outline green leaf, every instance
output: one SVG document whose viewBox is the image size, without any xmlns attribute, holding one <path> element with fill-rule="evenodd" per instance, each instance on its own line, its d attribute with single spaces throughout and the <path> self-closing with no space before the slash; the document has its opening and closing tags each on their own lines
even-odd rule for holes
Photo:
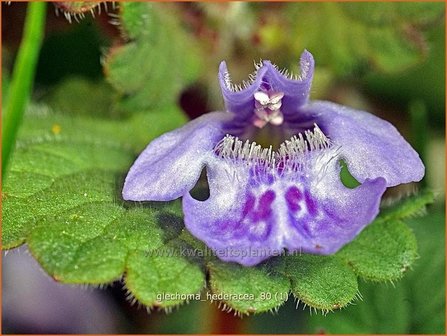
<svg viewBox="0 0 447 336">
<path fill-rule="evenodd" d="M 321 332 L 332 334 L 445 334 L 445 328 L 445 227 L 445 219 L 444 208 L 432 212 L 423 218 L 411 219 L 410 224 L 416 234 L 420 246 L 419 251 L 420 257 L 415 264 L 414 268 L 404 279 L 394 286 L 360 282 L 359 290 L 364 299 L 338 313 L 325 316 L 318 315 L 309 317 L 308 333 Z"/>
<path fill-rule="evenodd" d="M 180 241 L 173 241 L 168 245 L 156 250 L 148 251 L 140 251 L 130 254 L 127 263 L 126 278 L 125 282 L 126 286 L 138 301 L 150 307 L 154 306 L 159 307 L 166 308 L 180 304 L 186 301 L 197 299 L 201 289 L 205 287 L 205 277 L 202 265 L 196 260 L 190 260 L 181 255 L 180 251 L 183 247 L 184 243 Z"/>
<path fill-rule="evenodd" d="M 419 243 L 419 258 L 415 263 L 414 270 L 407 275 L 402 281 L 403 286 L 407 289 L 407 294 L 404 299 L 408 300 L 411 307 L 410 313 L 411 327 L 407 333 L 412 334 L 445 334 L 445 294 L 446 296 L 445 284 L 445 207 L 435 209 L 432 208 L 430 212 L 426 217 L 420 218 L 416 218 L 409 220 L 409 224 L 414 231 Z"/>
<path fill-rule="evenodd" d="M 30 231 L 41 218 L 52 215 L 56 215 L 70 209 L 88 204 L 102 202 L 114 204 L 120 187 L 117 183 L 117 177 L 125 173 L 136 155 L 146 143 L 149 137 L 158 135 L 167 129 L 176 127 L 183 122 L 184 118 L 175 108 L 165 109 L 149 114 L 137 115 L 126 121 L 111 121 L 89 118 L 74 118 L 64 115 L 52 113 L 47 107 L 40 106 L 31 108 L 20 131 L 20 137 L 13 158 L 11 169 L 4 182 L 3 197 L 3 246 L 8 249 L 22 244 Z M 170 115 L 172 118 L 163 118 L 164 123 L 154 123 L 159 114 Z"/>
<path fill-rule="evenodd" d="M 411 308 L 410 304 L 405 299 L 405 290 L 401 284 L 394 286 L 382 284 L 381 285 L 361 282 L 359 288 L 361 294 L 362 300 L 357 300 L 355 305 L 350 306 L 335 314 L 317 315 L 309 317 L 309 333 L 340 334 L 406 334 L 410 323 L 408 314 Z"/>
<path fill-rule="evenodd" d="M 63 111 L 67 114 L 74 115 L 83 115 L 97 117 L 121 117 L 113 107 L 114 100 L 114 96 L 110 93 L 114 90 L 111 86 L 103 81 L 90 81 L 85 78 L 72 76 L 66 79 L 52 90 L 42 101 L 50 106 L 55 110 L 59 111 Z"/>
<path fill-rule="evenodd" d="M 368 280 L 381 281 L 393 281 L 402 277 L 404 273 L 408 270 L 417 258 L 417 244 L 416 239 L 412 231 L 403 221 L 407 219 L 425 214 L 427 205 L 433 203 L 434 195 L 432 191 L 426 190 L 419 193 L 400 200 L 382 209 L 381 212 L 374 222 L 364 229 L 356 239 L 337 253 L 337 256 L 343 259 L 354 271 L 358 275 Z"/>
<path fill-rule="evenodd" d="M 367 67 L 371 66 L 382 72 L 391 73 L 401 72 L 425 60 L 428 54 L 429 46 L 426 41 L 426 36 L 431 27 L 441 24 L 445 8 L 444 3 L 404 3 L 335 3 L 310 3 L 290 4 L 286 13 L 290 28 L 286 33 L 290 38 L 282 38 L 288 45 L 291 38 L 300 43 L 291 44 L 292 52 L 296 54 L 301 52 L 305 48 L 312 52 L 320 64 L 326 65 L 339 74 L 343 75 L 361 72 Z M 288 47 L 281 44 L 280 48 Z"/>
<path fill-rule="evenodd" d="M 346 261 L 356 274 L 368 280 L 381 281 L 392 281 L 401 278 L 415 260 L 417 256 L 417 243 L 414 235 L 407 225 L 398 220 L 392 220 L 384 221 L 379 219 L 365 229 L 354 241 L 347 245 L 336 255 Z"/>
<path fill-rule="evenodd" d="M 18 171 L 11 171 L 11 175 L 15 176 L 14 181 L 8 180 L 6 181 L 3 197 L 3 218 L 4 222 L 3 231 L 3 248 L 13 248 L 25 242 L 26 238 L 30 232 L 35 226 L 38 220 L 44 217 L 55 214 L 91 203 L 96 204 L 102 202 L 108 202 L 112 203 L 114 198 L 114 176 L 105 171 L 100 171 L 86 170 L 75 174 L 70 174 L 62 175 L 57 178 L 46 175 L 48 178 L 45 182 L 39 181 L 39 184 L 30 186 L 31 191 L 24 195 L 19 193 L 15 193 L 11 188 L 11 182 L 23 181 L 24 176 Z M 25 176 L 33 181 L 34 175 L 32 171 L 26 172 Z M 20 184 L 16 184 L 15 188 L 20 189 Z M 48 164 L 55 163 L 48 160 Z"/>
<path fill-rule="evenodd" d="M 210 288 L 213 294 L 220 298 L 225 304 L 224 308 L 229 311 L 234 310 L 242 314 L 255 313 L 259 313 L 275 309 L 281 305 L 287 300 L 290 287 L 290 281 L 283 275 L 278 272 L 276 260 L 274 259 L 263 263 L 255 267 L 246 267 L 233 263 L 227 263 L 216 260 L 209 262 L 208 266 L 210 274 Z"/>
<path fill-rule="evenodd" d="M 41 219 L 41 224 L 37 223 L 35 228 L 28 237 L 27 241 L 31 252 L 45 270 L 58 281 L 74 283 L 92 283 L 101 284 L 119 278 L 124 271 L 124 262 L 127 251 L 126 247 L 114 239 L 115 235 L 111 237 L 103 236 L 109 227 L 123 215 L 124 209 L 109 203 L 95 203 L 91 202 L 77 207 L 71 207 L 55 216 L 48 218 Z"/>
<path fill-rule="evenodd" d="M 355 299 L 358 293 L 357 282 L 357 277 L 348 266 L 344 264 L 337 258 L 333 256 L 322 256 L 301 254 L 290 256 L 287 261 L 287 265 L 286 274 L 292 279 L 292 292 L 296 298 L 308 306 L 320 309 L 324 311 L 329 311 L 340 308 L 345 306 Z"/>
<path fill-rule="evenodd" d="M 90 203 L 65 211 L 58 215 L 43 219 L 32 232 L 27 240 L 32 253 L 46 271 L 59 281 L 74 283 L 94 283 L 99 284 L 109 282 L 114 279 L 119 279 L 124 271 L 127 257 L 131 251 L 141 250 L 147 253 L 162 246 L 173 237 L 160 226 L 169 224 L 161 222 L 158 211 L 151 212 L 141 208 L 126 210 L 118 205 L 102 202 Z"/>
<path fill-rule="evenodd" d="M 26 236 L 38 217 L 64 210 L 66 206 L 77 206 L 86 202 L 106 201 L 114 201 L 117 193 L 116 176 L 124 174 L 132 162 L 136 154 L 146 145 L 148 138 L 157 136 L 165 130 L 174 128 L 182 123 L 185 118 L 176 108 L 166 108 L 146 114 L 138 114 L 125 122 L 86 118 L 75 118 L 60 114 L 54 114 L 46 106 L 35 106 L 29 112 L 21 129 L 10 173 L 5 179 L 3 193 L 4 202 L 3 215 L 6 229 L 3 230 L 3 247 L 10 248 L 17 246 L 24 242 Z M 94 177 L 97 173 L 101 177 Z"/>
<path fill-rule="evenodd" d="M 433 192 L 430 190 L 425 190 L 420 193 L 409 196 L 394 203 L 385 207 L 381 210 L 380 217 L 385 220 L 402 219 L 410 218 L 425 215 L 426 213 L 426 207 L 434 202 L 435 197 Z"/>
<path fill-rule="evenodd" d="M 360 185 L 360 184 L 350 173 L 346 163 L 344 160 L 340 160 L 341 169 L 340 172 L 340 178 L 344 186 L 351 189 L 355 188 Z"/>
<path fill-rule="evenodd" d="M 124 31 L 131 40 L 125 45 L 111 49 L 106 61 L 105 70 L 109 82 L 122 94 L 121 107 L 127 111 L 132 111 L 157 107 L 175 101 L 182 88 L 197 77 L 200 66 L 199 54 L 194 42 L 178 23 L 170 11 L 156 3 L 132 2 L 125 2 L 120 4 L 121 22 Z"/>
<path fill-rule="evenodd" d="M 417 2 L 410 4 L 388 2 L 390 3 L 384 3 L 380 6 L 374 3 L 344 3 L 340 5 L 347 14 L 357 20 L 361 20 L 366 24 L 370 24 L 373 26 L 378 26 L 394 24 L 402 24 L 402 25 L 411 23 L 417 25 L 426 25 L 434 22 L 443 16 L 444 6 L 442 3 L 427 3 Z"/>
<path fill-rule="evenodd" d="M 26 242 L 32 254 L 55 280 L 67 283 L 103 284 L 119 279 L 126 273 L 126 283 L 133 296 L 150 306 L 159 305 L 166 307 L 182 302 L 186 299 L 172 300 L 162 303 L 151 300 L 152 296 L 162 292 L 197 293 L 204 285 L 205 277 L 201 264 L 179 255 L 169 258 L 149 254 L 172 245 L 174 240 L 182 233 L 184 223 L 175 215 L 179 205 L 148 207 L 130 206 L 124 207 L 117 202 L 122 182 L 122 177 L 134 159 L 135 149 L 142 146 L 136 134 L 145 133 L 147 138 L 158 134 L 163 123 L 154 123 L 154 119 L 161 119 L 157 112 L 134 116 L 128 120 L 118 122 L 82 117 L 73 118 L 65 115 L 55 114 L 45 107 L 33 107 L 28 113 L 12 163 L 10 174 L 6 180 L 3 195 L 3 248 L 11 248 Z M 171 117 L 164 125 L 177 125 L 185 117 L 175 118 L 176 109 L 171 107 Z"/>
<path fill-rule="evenodd" d="M 368 74 L 364 79 L 364 87 L 367 93 L 391 101 L 395 104 L 401 106 L 401 110 L 407 108 L 410 103 L 420 100 L 426 105 L 431 127 L 444 124 L 445 108 L 444 110 L 445 96 L 445 81 L 439 74 L 445 67 L 445 19 L 443 24 L 438 26 L 433 29 L 425 36 L 427 45 L 430 47 L 428 56 L 424 62 L 406 72 L 394 74 L 372 73 Z M 413 134 L 411 134 L 411 139 L 414 139 Z M 433 132 L 432 127 L 429 132 Z"/>
</svg>

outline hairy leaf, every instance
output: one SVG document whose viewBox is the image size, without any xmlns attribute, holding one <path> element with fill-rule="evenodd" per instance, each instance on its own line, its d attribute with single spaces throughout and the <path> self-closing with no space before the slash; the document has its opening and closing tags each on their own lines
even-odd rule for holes
<svg viewBox="0 0 447 336">
<path fill-rule="evenodd" d="M 415 264 L 414 268 L 405 278 L 395 285 L 361 282 L 359 287 L 362 297 L 362 301 L 357 301 L 356 305 L 348 307 L 339 313 L 325 316 L 318 315 L 309 317 L 309 333 L 320 332 L 332 334 L 445 334 L 445 253 L 444 226 L 445 220 L 444 209 L 439 209 L 424 218 L 411 219 L 410 226 L 414 229 L 420 245 L 419 253 L 420 257 Z"/>
<path fill-rule="evenodd" d="M 328 311 L 343 307 L 350 303 L 356 296 L 358 291 L 357 284 L 357 277 L 348 266 L 342 263 L 338 258 L 331 256 L 327 256 L 307 255 L 303 254 L 290 256 L 287 261 L 287 265 L 286 274 L 292 279 L 292 292 L 297 299 L 309 306 Z"/>
<path fill-rule="evenodd" d="M 426 217 L 411 219 L 409 224 L 414 230 L 419 243 L 419 257 L 414 266 L 414 271 L 412 271 L 401 281 L 407 290 L 406 300 L 407 298 L 411 307 L 410 314 L 411 326 L 407 333 L 412 334 L 445 334 L 446 331 L 445 326 L 445 300 L 446 294 L 445 281 L 445 209 L 442 207 L 437 209 L 433 209 Z"/>
<path fill-rule="evenodd" d="M 411 218 L 427 214 L 426 213 L 426 207 L 434 202 L 435 197 L 433 192 L 429 190 L 425 190 L 420 193 L 407 197 L 396 202 L 395 203 L 383 208 L 380 214 L 380 217 L 386 220 Z"/>
<path fill-rule="evenodd" d="M 192 300 L 196 297 L 190 295 L 198 294 L 205 285 L 205 276 L 203 268 L 197 260 L 191 260 L 182 256 L 180 250 L 184 243 L 179 241 L 172 241 L 171 243 L 156 250 L 149 251 L 140 251 L 130 254 L 127 263 L 126 278 L 125 282 L 128 289 L 138 301 L 150 307 L 154 306 L 165 308 L 181 304 L 183 302 Z"/>
<path fill-rule="evenodd" d="M 72 115 L 83 115 L 97 117 L 121 117 L 113 107 L 114 100 L 113 89 L 109 84 L 102 81 L 90 81 L 83 77 L 71 76 L 66 79 L 57 86 L 48 94 L 44 98 L 44 102 L 53 108 L 58 111 L 64 111 L 64 113 Z"/>
<path fill-rule="evenodd" d="M 415 260 L 417 256 L 417 243 L 414 235 L 407 225 L 400 221 L 396 220 L 383 221 L 379 219 L 374 223 L 367 227 L 355 240 L 343 248 L 337 255 L 347 262 L 356 274 L 366 279 L 378 281 L 396 280 L 402 277 Z"/>
<path fill-rule="evenodd" d="M 277 265 L 274 260 L 270 260 L 255 267 L 246 267 L 233 263 L 227 263 L 216 260 L 208 264 L 210 275 L 210 288 L 213 293 L 223 297 L 222 301 L 226 304 L 228 308 L 244 314 L 253 313 L 258 313 L 274 309 L 281 305 L 287 300 L 290 287 L 290 281 L 283 275 L 277 271 Z"/>
<path fill-rule="evenodd" d="M 441 23 L 445 8 L 444 3 L 414 3 L 410 4 L 390 3 L 295 3 L 288 6 L 287 17 L 291 27 L 286 33 L 299 43 L 292 44 L 293 53 L 299 53 L 304 47 L 312 51 L 319 63 L 327 65 L 337 73 L 342 74 L 357 73 L 371 66 L 380 71 L 388 73 L 400 72 L 424 60 L 427 56 L 429 48 L 425 37 L 430 28 Z M 289 44 L 290 39 L 285 38 L 283 42 Z M 280 45 L 281 49 L 288 46 Z"/>
<path fill-rule="evenodd" d="M 405 301 L 405 289 L 399 284 L 395 287 L 390 284 L 376 284 L 361 282 L 359 288 L 363 300 L 357 300 L 355 304 L 348 307 L 336 314 L 329 314 L 325 316 L 317 315 L 309 317 L 310 327 L 309 333 L 340 334 L 380 334 L 384 333 L 405 334 L 410 323 L 408 314 L 411 308 L 408 302 Z"/>
<path fill-rule="evenodd" d="M 120 4 L 121 22 L 124 32 L 130 40 L 127 44 L 111 49 L 106 59 L 105 69 L 108 80 L 118 91 L 122 93 L 121 106 L 124 110 L 131 111 L 152 108 L 173 102 L 182 87 L 197 77 L 200 64 L 199 54 L 192 40 L 166 8 L 161 9 L 157 3 L 131 2 L 124 2 Z"/>
<path fill-rule="evenodd" d="M 55 3 L 55 6 L 61 10 L 64 11 L 74 14 L 80 14 L 91 11 L 103 1 L 62 1 L 60 2 Z"/>
<path fill-rule="evenodd" d="M 119 196 L 120 182 L 116 179 L 124 173 L 132 162 L 137 152 L 141 150 L 147 140 L 142 139 L 157 135 L 167 129 L 176 127 L 183 122 L 184 118 L 175 108 L 161 110 L 152 114 L 137 115 L 125 122 L 86 118 L 76 118 L 53 113 L 47 107 L 33 107 L 26 117 L 14 155 L 10 171 L 5 180 L 3 192 L 3 247 L 10 248 L 17 246 L 24 242 L 29 232 L 41 218 L 52 215 L 87 204 L 102 202 L 114 203 Z M 169 114 L 172 118 L 163 118 L 163 124 L 153 122 L 159 113 Z"/>
</svg>

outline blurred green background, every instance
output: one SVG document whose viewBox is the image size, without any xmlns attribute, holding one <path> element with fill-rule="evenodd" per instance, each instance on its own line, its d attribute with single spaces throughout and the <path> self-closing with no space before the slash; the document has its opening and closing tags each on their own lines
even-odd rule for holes
<svg viewBox="0 0 447 336">
<path fill-rule="evenodd" d="M 235 82 L 245 79 L 253 70 L 253 60 L 270 59 L 281 67 L 297 70 L 299 55 L 306 48 L 315 56 L 316 70 L 311 98 L 329 100 L 371 112 L 393 123 L 421 154 L 427 168 L 427 175 L 422 183 L 437 192 L 437 202 L 429 210 L 427 216 L 413 220 L 411 226 L 418 238 L 420 257 L 404 279 L 395 284 L 360 283 L 363 299 L 345 309 L 324 315 L 312 313 L 290 300 L 276 313 L 239 318 L 219 310 L 216 305 L 206 302 L 193 302 L 167 314 L 155 311 L 148 315 L 145 309 L 128 304 L 119 282 L 102 290 L 87 290 L 54 284 L 42 274 L 25 253 L 10 252 L 3 260 L 3 328 L 5 333 L 102 333 L 426 333 L 445 333 L 445 244 L 444 240 L 445 156 L 445 3 L 229 3 L 160 3 L 149 6 L 147 26 L 135 27 L 130 19 L 120 23 L 119 4 L 94 9 L 95 17 L 89 14 L 78 23 L 75 16 L 70 24 L 59 7 L 48 6 L 45 36 L 38 64 L 32 100 L 74 116 L 80 114 L 121 120 L 133 113 L 154 110 L 175 102 L 190 119 L 223 106 L 217 79 L 217 69 L 221 60 L 226 60 Z M 13 2 L 9 5 L 2 3 L 2 98 L 7 101 L 10 77 L 21 36 L 26 4 Z M 393 197 L 421 186 L 407 185 L 390 191 L 388 196 Z M 24 309 L 22 300 L 28 300 L 28 308 Z M 26 288 L 27 297 L 18 295 Z"/>
</svg>

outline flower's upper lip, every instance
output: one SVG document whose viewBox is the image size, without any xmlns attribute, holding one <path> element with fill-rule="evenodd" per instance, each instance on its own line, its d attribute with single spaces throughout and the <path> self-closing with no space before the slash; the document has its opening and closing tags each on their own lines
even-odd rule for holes
<svg viewBox="0 0 447 336">
<path fill-rule="evenodd" d="M 276 91 L 284 92 L 287 95 L 292 95 L 301 94 L 307 96 L 313 76 L 314 61 L 312 56 L 306 50 L 301 57 L 300 62 L 300 68 L 301 72 L 298 76 L 288 72 L 288 70 L 279 70 L 279 68 L 268 60 L 263 62 L 264 66 L 268 68 L 269 83 L 274 86 Z"/>
<path fill-rule="evenodd" d="M 304 51 L 301 57 L 300 62 L 301 74 L 296 76 L 290 75 L 288 71 L 280 71 L 278 67 L 267 60 L 263 61 L 257 67 L 256 71 L 250 76 L 248 81 L 243 81 L 241 85 L 233 85 L 225 62 L 221 62 L 219 69 L 219 79 L 226 110 L 235 114 L 242 119 L 247 120 L 253 115 L 254 107 L 254 95 L 257 91 L 264 90 L 263 86 L 268 86 L 272 91 L 284 93 L 282 111 L 286 117 L 290 117 L 294 115 L 301 106 L 307 103 L 313 76 L 314 60 L 312 56 L 308 51 Z"/>
<path fill-rule="evenodd" d="M 222 61 L 219 67 L 219 78 L 223 94 L 231 94 L 233 99 L 240 98 L 248 93 L 255 93 L 263 83 L 277 84 L 285 90 L 280 90 L 276 88 L 277 91 L 291 91 L 286 86 L 290 86 L 293 88 L 299 88 L 308 83 L 312 78 L 314 60 L 303 53 L 300 63 L 301 72 L 299 75 L 290 73 L 287 69 L 281 70 L 269 60 L 263 60 L 261 64 L 250 76 L 252 77 L 238 85 L 232 83 L 226 62 Z"/>
<path fill-rule="evenodd" d="M 227 66 L 225 61 L 221 61 L 219 68 L 219 79 L 224 99 L 227 99 L 231 101 L 239 101 L 244 98 L 249 96 L 253 96 L 254 94 L 259 88 L 262 83 L 264 77 L 269 70 L 269 67 L 263 67 L 259 68 L 256 72 L 256 76 L 253 81 L 244 82 L 244 88 L 239 90 L 234 90 L 229 86 L 230 77 Z"/>
</svg>

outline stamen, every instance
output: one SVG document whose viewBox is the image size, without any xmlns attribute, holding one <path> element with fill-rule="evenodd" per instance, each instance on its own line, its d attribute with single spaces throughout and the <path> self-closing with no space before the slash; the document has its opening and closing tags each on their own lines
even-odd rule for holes
<svg viewBox="0 0 447 336">
<path fill-rule="evenodd" d="M 278 92 L 270 91 L 264 90 L 266 91 L 258 91 L 254 93 L 255 105 L 255 116 L 253 120 L 253 124 L 257 127 L 260 128 L 264 127 L 268 122 L 276 126 L 280 125 L 284 122 L 284 117 L 280 109 L 282 105 L 282 99 L 284 96 L 284 92 Z"/>
</svg>

